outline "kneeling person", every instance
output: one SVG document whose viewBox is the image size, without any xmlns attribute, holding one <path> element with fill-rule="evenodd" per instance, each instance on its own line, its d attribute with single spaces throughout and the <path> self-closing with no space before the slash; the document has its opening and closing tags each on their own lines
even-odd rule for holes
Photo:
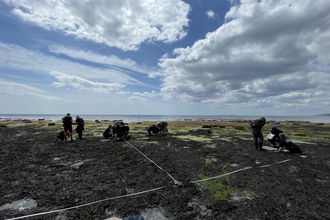
<svg viewBox="0 0 330 220">
<path fill-rule="evenodd" d="M 302 153 L 302 150 L 295 144 L 282 133 L 279 134 L 280 140 L 279 147 L 278 151 L 275 152 L 281 152 L 284 148 L 288 150 L 291 153 Z"/>
<path fill-rule="evenodd" d="M 158 130 L 158 126 L 157 128 L 155 124 L 150 126 L 147 128 L 147 129 L 149 136 L 157 134 L 159 129 Z"/>
<path fill-rule="evenodd" d="M 105 129 L 104 133 L 103 131 L 103 136 L 106 140 L 107 139 L 113 136 L 112 127 L 112 125 L 109 125 L 109 127 Z"/>
</svg>

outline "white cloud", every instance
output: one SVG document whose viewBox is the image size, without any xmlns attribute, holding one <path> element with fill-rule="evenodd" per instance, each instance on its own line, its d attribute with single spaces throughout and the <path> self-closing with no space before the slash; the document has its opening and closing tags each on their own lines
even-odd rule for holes
<svg viewBox="0 0 330 220">
<path fill-rule="evenodd" d="M 48 74 L 53 71 L 56 71 L 70 75 L 74 75 L 82 77 L 86 79 L 93 80 L 97 80 L 106 82 L 111 83 L 128 84 L 132 84 L 143 85 L 140 81 L 131 77 L 124 72 L 117 70 L 105 68 L 100 68 L 84 65 L 79 63 L 66 60 L 47 55 L 40 52 L 36 51 L 29 50 L 17 45 L 9 44 L 5 44 L 0 41 L 0 67 L 15 69 L 17 71 L 24 71 L 42 74 Z M 89 58 L 93 60 L 92 55 L 90 54 Z"/>
<path fill-rule="evenodd" d="M 96 63 L 101 64 L 113 69 L 117 69 L 123 72 L 127 72 L 128 74 L 133 71 L 141 73 L 146 74 L 152 78 L 153 77 L 158 74 L 154 70 L 150 70 L 146 68 L 140 66 L 134 61 L 130 59 L 121 59 L 118 57 L 114 55 L 106 56 L 97 54 L 91 51 L 75 50 L 74 49 L 65 47 L 61 45 L 53 45 L 49 46 L 49 51 L 56 54 L 62 54 L 78 60 L 83 60 Z"/>
<path fill-rule="evenodd" d="M 218 17 L 216 13 L 214 11 L 210 10 L 208 10 L 207 12 L 206 10 L 206 15 L 209 19 L 213 19 L 213 20 Z"/>
<path fill-rule="evenodd" d="M 8 81 L 1 79 L 0 80 L 0 94 L 5 95 L 3 94 L 10 95 L 29 96 L 31 96 L 41 98 L 45 100 L 61 100 L 61 98 L 56 96 L 51 95 L 44 91 L 38 88 L 37 88 L 22 84 Z"/>
<path fill-rule="evenodd" d="M 285 101 L 288 97 L 282 95 L 291 93 L 308 94 L 301 97 L 296 104 L 291 105 L 301 106 L 314 101 L 309 98 L 324 85 L 329 85 L 329 69 L 330 59 L 327 55 L 330 41 L 330 1 L 324 0 L 317 1 L 309 0 L 294 1 L 290 0 L 283 0 L 279 1 L 269 0 L 258 1 L 254 0 L 242 0 L 240 5 L 232 7 L 226 16 L 227 22 L 213 32 L 208 33 L 204 38 L 194 43 L 191 47 L 174 49 L 174 58 L 166 56 L 160 59 L 159 65 L 163 68 L 165 75 L 161 91 L 167 99 L 179 99 L 184 102 L 196 102 L 211 103 L 215 106 L 230 106 L 233 102 L 237 107 L 260 106 L 276 106 L 277 102 L 273 97 L 282 96 Z M 318 105 L 326 105 L 326 101 Z"/>
<path fill-rule="evenodd" d="M 57 82 L 53 83 L 53 86 L 58 87 L 62 87 L 67 86 L 72 87 L 79 90 L 84 90 L 92 92 L 101 93 L 109 93 L 123 88 L 126 86 L 116 83 L 109 83 L 95 82 L 81 78 L 81 77 L 73 75 L 69 75 L 62 73 L 54 71 L 49 74 L 53 76 L 60 82 Z"/>
<path fill-rule="evenodd" d="M 153 39 L 155 41 L 172 42 L 182 39 L 187 34 L 184 28 L 188 26 L 189 21 L 187 17 L 190 8 L 188 4 L 178 0 L 136 0 L 132 1 L 114 0 L 83 1 L 69 0 L 43 1 L 38 1 L 22 0 L 18 1 L 12 0 L 3 0 L 15 8 L 11 12 L 23 20 L 30 22 L 49 30 L 59 30 L 78 38 L 117 47 L 123 50 L 136 50 L 140 44 L 149 39 Z"/>
</svg>

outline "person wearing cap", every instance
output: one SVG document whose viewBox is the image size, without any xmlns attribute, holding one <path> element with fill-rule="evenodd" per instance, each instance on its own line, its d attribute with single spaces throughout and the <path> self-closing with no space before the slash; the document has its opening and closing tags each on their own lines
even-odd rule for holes
<svg viewBox="0 0 330 220">
<path fill-rule="evenodd" d="M 282 133 L 279 134 L 280 139 L 279 146 L 278 150 L 274 152 L 280 152 L 284 150 L 284 148 L 290 152 L 291 153 L 302 153 L 302 150 L 295 144 Z"/>
<path fill-rule="evenodd" d="M 84 122 L 83 118 L 82 118 L 78 115 L 77 114 L 76 119 L 77 128 L 75 129 L 78 134 L 80 140 L 81 138 L 82 140 L 82 134 L 84 130 Z"/>
<path fill-rule="evenodd" d="M 73 140 L 72 137 L 72 118 L 70 114 L 71 113 L 66 113 L 68 114 L 64 117 L 63 118 L 62 123 L 63 121 L 63 126 L 65 130 L 69 135 L 71 139 L 72 140 Z"/>
<path fill-rule="evenodd" d="M 262 127 L 265 125 L 266 121 L 265 117 L 261 117 L 260 119 L 257 119 L 251 122 L 250 124 L 252 131 L 254 142 L 254 144 L 257 150 L 264 151 L 263 147 L 262 149 L 264 138 L 263 139 Z"/>
<path fill-rule="evenodd" d="M 268 137 L 268 140 L 271 144 L 272 142 L 273 147 L 277 147 L 276 144 L 276 142 L 279 142 L 280 140 L 279 134 L 284 132 L 282 132 L 282 131 L 275 126 L 272 126 L 270 129 L 270 134 L 266 137 Z"/>
</svg>

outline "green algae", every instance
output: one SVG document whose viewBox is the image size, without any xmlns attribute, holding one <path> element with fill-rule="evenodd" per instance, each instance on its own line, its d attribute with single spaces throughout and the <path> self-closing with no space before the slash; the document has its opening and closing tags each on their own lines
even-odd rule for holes
<svg viewBox="0 0 330 220">
<path fill-rule="evenodd" d="M 223 177 L 219 177 L 218 179 L 214 179 L 201 182 L 200 184 L 207 189 L 213 191 L 214 195 L 213 196 L 213 200 L 217 201 L 218 200 L 228 200 L 228 196 L 232 194 L 240 194 L 242 195 L 246 193 L 245 191 L 242 191 L 236 188 L 228 186 L 227 184 L 230 180 L 230 178 L 229 176 L 225 176 Z M 200 179 L 204 179 L 208 178 L 207 176 L 203 174 L 199 174 L 198 176 Z"/>
</svg>

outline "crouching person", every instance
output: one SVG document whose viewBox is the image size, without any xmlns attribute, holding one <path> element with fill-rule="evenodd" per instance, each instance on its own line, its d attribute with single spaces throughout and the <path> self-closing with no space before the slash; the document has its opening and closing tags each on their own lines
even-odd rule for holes
<svg viewBox="0 0 330 220">
<path fill-rule="evenodd" d="M 270 134 L 266 137 L 268 137 L 268 140 L 271 144 L 272 142 L 273 147 L 277 148 L 275 147 L 277 147 L 276 144 L 277 143 L 279 143 L 280 139 L 279 134 L 284 132 L 282 132 L 282 131 L 275 126 L 272 126 L 270 130 Z"/>
<path fill-rule="evenodd" d="M 120 122 L 116 127 L 115 131 L 114 131 L 116 135 L 116 140 L 120 141 L 125 139 L 126 140 L 130 139 L 129 138 L 129 134 L 128 136 L 129 130 L 129 126 L 124 124 L 124 122 Z"/>
<path fill-rule="evenodd" d="M 147 128 L 147 131 L 149 136 L 153 135 L 158 134 L 159 129 L 158 128 L 155 124 L 150 126 Z"/>
<path fill-rule="evenodd" d="M 282 133 L 280 133 L 279 136 L 280 137 L 279 148 L 276 152 L 280 152 L 284 150 L 284 148 L 290 152 L 291 153 L 302 153 L 302 150 L 295 144 Z"/>
<path fill-rule="evenodd" d="M 106 139 L 111 138 L 113 135 L 113 129 L 112 125 L 109 125 L 109 127 L 105 129 L 104 133 L 103 131 L 103 137 Z"/>
<path fill-rule="evenodd" d="M 161 135 L 166 135 L 164 134 L 168 131 L 167 130 L 168 123 L 164 121 L 160 121 L 162 122 L 158 122 L 157 125 L 159 132 L 163 134 Z"/>
</svg>

